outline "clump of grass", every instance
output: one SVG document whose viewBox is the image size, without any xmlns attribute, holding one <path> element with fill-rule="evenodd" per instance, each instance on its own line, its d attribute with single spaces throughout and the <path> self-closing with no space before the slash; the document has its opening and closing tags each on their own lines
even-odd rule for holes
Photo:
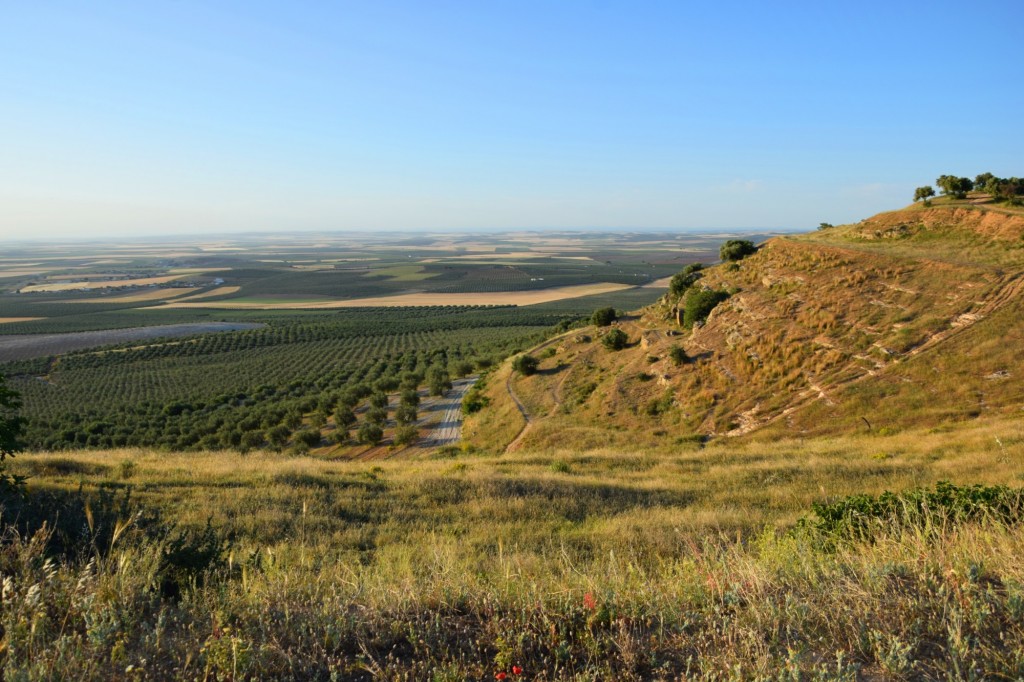
<svg viewBox="0 0 1024 682">
<path fill-rule="evenodd" d="M 560 460 L 554 460 L 550 465 L 550 471 L 557 473 L 570 473 L 572 469 L 571 465 L 567 461 L 559 459 Z"/>
</svg>

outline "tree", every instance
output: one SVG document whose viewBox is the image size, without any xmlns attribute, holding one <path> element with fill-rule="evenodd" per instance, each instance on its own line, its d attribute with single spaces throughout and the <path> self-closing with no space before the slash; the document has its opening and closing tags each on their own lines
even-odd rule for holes
<svg viewBox="0 0 1024 682">
<path fill-rule="evenodd" d="M 286 444 L 291 432 L 288 427 L 282 424 L 271 428 L 266 434 L 266 438 L 269 443 L 277 449 L 279 449 Z"/>
<path fill-rule="evenodd" d="M 833 227 L 835 226 L 830 223 L 826 222 L 820 222 L 819 225 L 818 229 L 821 230 L 828 229 Z"/>
<path fill-rule="evenodd" d="M 417 417 L 417 410 L 415 406 L 405 404 L 401 404 L 396 409 L 394 415 L 396 423 L 401 424 L 410 424 L 416 421 Z"/>
<path fill-rule="evenodd" d="M 308 448 L 317 447 L 320 443 L 322 438 L 319 430 L 313 429 L 305 429 L 298 431 L 295 435 L 296 441 L 302 443 Z"/>
<path fill-rule="evenodd" d="M 607 326 L 617 319 L 617 314 L 614 307 L 603 307 L 594 311 L 591 317 L 591 323 L 597 326 Z"/>
<path fill-rule="evenodd" d="M 420 403 L 420 397 L 418 392 L 414 389 L 406 389 L 401 392 L 400 401 L 400 405 L 418 406 Z"/>
<path fill-rule="evenodd" d="M 19 437 L 24 421 L 16 412 L 21 406 L 20 396 L 14 390 L 7 387 L 5 377 L 0 374 L 0 492 L 4 493 L 21 492 L 24 488 L 26 478 L 22 476 L 7 474 L 5 460 L 9 457 L 13 457 L 15 452 L 21 449 Z"/>
<path fill-rule="evenodd" d="M 472 373 L 473 369 L 473 365 L 470 361 L 463 359 L 452 362 L 450 365 L 449 370 L 450 374 L 460 378 L 465 377 Z"/>
<path fill-rule="evenodd" d="M 387 395 L 383 393 L 374 393 L 370 398 L 370 406 L 378 408 L 385 408 L 388 406 L 389 400 Z"/>
<path fill-rule="evenodd" d="M 723 261 L 738 261 L 756 252 L 756 247 L 751 240 L 727 240 L 720 248 L 720 259 Z"/>
<path fill-rule="evenodd" d="M 531 355 L 520 355 L 513 360 L 512 369 L 525 376 L 527 376 L 535 374 L 538 368 L 539 360 Z"/>
<path fill-rule="evenodd" d="M 428 370 L 426 378 L 430 395 L 437 396 L 443 396 L 453 387 L 448 373 L 444 368 L 437 366 L 433 366 Z"/>
<path fill-rule="evenodd" d="M 693 285 L 702 276 L 703 264 L 699 263 L 695 263 L 687 266 L 680 272 L 672 277 L 669 284 L 669 292 L 672 297 L 677 299 L 683 295 L 687 289 Z"/>
<path fill-rule="evenodd" d="M 263 434 L 258 431 L 253 430 L 242 433 L 238 446 L 241 452 L 246 452 L 261 447 L 264 441 Z"/>
<path fill-rule="evenodd" d="M 417 427 L 411 424 L 407 424 L 398 427 L 395 432 L 394 439 L 395 444 L 402 445 L 406 445 L 414 443 L 419 438 L 419 431 Z"/>
<path fill-rule="evenodd" d="M 617 351 L 625 348 L 629 341 L 629 339 L 625 332 L 620 329 L 612 329 L 602 337 L 602 343 L 608 350 Z"/>
<path fill-rule="evenodd" d="M 914 198 L 914 202 L 924 199 L 926 205 L 930 204 L 929 198 L 935 196 L 935 190 L 930 186 L 923 186 L 915 189 Z"/>
<path fill-rule="evenodd" d="M 340 406 L 334 411 L 334 420 L 336 425 L 340 428 L 346 428 L 356 422 L 356 416 L 350 407 Z"/>
<path fill-rule="evenodd" d="M 942 175 L 935 181 L 945 195 L 951 196 L 956 199 L 962 199 L 966 198 L 966 194 L 973 189 L 974 184 L 971 179 L 964 177 L 958 177 L 950 175 Z"/>
<path fill-rule="evenodd" d="M 357 437 L 360 443 L 371 445 L 375 446 L 380 443 L 383 438 L 383 429 L 377 424 L 369 422 L 365 422 L 358 428 Z"/>
<path fill-rule="evenodd" d="M 387 412 L 384 408 L 372 407 L 365 412 L 365 420 L 371 423 L 382 424 L 386 422 L 387 418 Z"/>
</svg>

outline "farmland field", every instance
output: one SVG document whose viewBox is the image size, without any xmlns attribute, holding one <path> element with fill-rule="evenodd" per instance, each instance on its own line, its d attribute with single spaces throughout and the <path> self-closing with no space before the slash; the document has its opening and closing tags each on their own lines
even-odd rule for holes
<svg viewBox="0 0 1024 682">
<path fill-rule="evenodd" d="M 209 241 L 78 245 L 13 245 L 0 264 L 0 370 L 23 397 L 28 446 L 47 450 L 141 446 L 185 450 L 238 449 L 312 450 L 323 456 L 362 458 L 381 452 L 407 452 L 409 443 L 449 442 L 452 434 L 432 434 L 433 396 L 551 333 L 580 322 L 599 306 L 636 309 L 660 297 L 669 277 L 688 263 L 714 260 L 723 237 L 682 234 L 631 235 L 509 233 L 465 240 L 461 235 L 310 235 L 284 241 L 269 237 Z M 423 407 L 400 402 L 413 388 L 422 393 Z"/>
</svg>

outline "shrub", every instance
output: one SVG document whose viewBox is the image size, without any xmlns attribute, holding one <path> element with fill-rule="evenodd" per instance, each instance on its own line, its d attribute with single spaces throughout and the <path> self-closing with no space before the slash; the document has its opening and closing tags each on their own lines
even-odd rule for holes
<svg viewBox="0 0 1024 682">
<path fill-rule="evenodd" d="M 683 270 L 672 277 L 669 284 L 669 292 L 672 297 L 676 299 L 680 297 L 702 276 L 703 264 L 698 263 L 686 266 Z"/>
<path fill-rule="evenodd" d="M 687 328 L 692 328 L 697 322 L 703 322 L 717 305 L 729 297 L 728 293 L 720 290 L 700 289 L 691 289 L 686 296 L 684 307 L 683 325 Z"/>
<path fill-rule="evenodd" d="M 535 374 L 539 365 L 539 360 L 531 355 L 520 355 L 513 360 L 512 366 L 513 370 L 525 376 L 527 376 Z"/>
<path fill-rule="evenodd" d="M 474 386 L 471 390 L 467 392 L 463 400 L 462 406 L 462 410 L 465 415 L 473 414 L 479 411 L 489 404 L 489 398 L 481 393 L 478 386 Z"/>
<path fill-rule="evenodd" d="M 603 307 L 594 311 L 591 317 L 591 323 L 597 326 L 607 326 L 617 319 L 617 314 L 615 308 L 611 307 Z"/>
<path fill-rule="evenodd" d="M 627 346 L 630 338 L 620 329 L 612 329 L 602 337 L 602 343 L 608 350 L 617 351 L 621 350 Z"/>
<path fill-rule="evenodd" d="M 857 539 L 870 539 L 879 530 L 891 530 L 907 527 L 924 527 L 941 528 L 950 524 L 981 519 L 989 519 L 1004 523 L 1018 522 L 1024 515 L 1024 489 L 1012 489 L 1005 486 L 958 486 L 941 480 L 934 489 L 920 488 L 898 493 L 885 492 L 878 496 L 862 494 L 850 496 L 832 503 L 812 503 L 813 517 L 799 519 L 798 528 L 812 530 L 834 538 Z"/>
<path fill-rule="evenodd" d="M 669 350 L 668 355 L 672 362 L 677 366 L 688 363 L 689 362 L 689 358 L 684 349 L 678 345 L 673 345 Z"/>
<path fill-rule="evenodd" d="M 728 240 L 720 248 L 720 259 L 723 261 L 738 261 L 756 252 L 756 247 L 752 241 L 748 240 Z"/>
</svg>

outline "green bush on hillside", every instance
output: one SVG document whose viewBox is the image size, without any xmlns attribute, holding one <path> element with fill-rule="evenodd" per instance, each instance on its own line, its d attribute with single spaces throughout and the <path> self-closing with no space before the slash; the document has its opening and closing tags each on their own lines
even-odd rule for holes
<svg viewBox="0 0 1024 682">
<path fill-rule="evenodd" d="M 704 321 L 718 304 L 729 298 L 728 292 L 720 290 L 702 289 L 690 289 L 686 295 L 684 306 L 683 326 L 690 329 L 696 324 Z"/>
<path fill-rule="evenodd" d="M 595 310 L 591 317 L 591 323 L 597 326 L 607 326 L 617 319 L 617 314 L 614 307 L 605 307 Z"/>
<path fill-rule="evenodd" d="M 720 248 L 720 260 L 727 262 L 731 262 L 738 261 L 749 255 L 756 253 L 756 247 L 752 241 L 748 240 L 727 240 Z"/>
<path fill-rule="evenodd" d="M 683 270 L 672 277 L 669 284 L 669 293 L 672 298 L 678 299 L 702 276 L 703 264 L 698 263 L 686 266 Z"/>
<path fill-rule="evenodd" d="M 608 350 L 617 351 L 626 347 L 629 341 L 628 335 L 620 329 L 612 329 L 601 338 L 602 343 Z"/>
<path fill-rule="evenodd" d="M 533 356 L 529 355 L 520 355 L 513 360 L 512 365 L 513 370 L 525 376 L 528 376 L 536 373 L 539 364 L 539 360 Z"/>
</svg>

